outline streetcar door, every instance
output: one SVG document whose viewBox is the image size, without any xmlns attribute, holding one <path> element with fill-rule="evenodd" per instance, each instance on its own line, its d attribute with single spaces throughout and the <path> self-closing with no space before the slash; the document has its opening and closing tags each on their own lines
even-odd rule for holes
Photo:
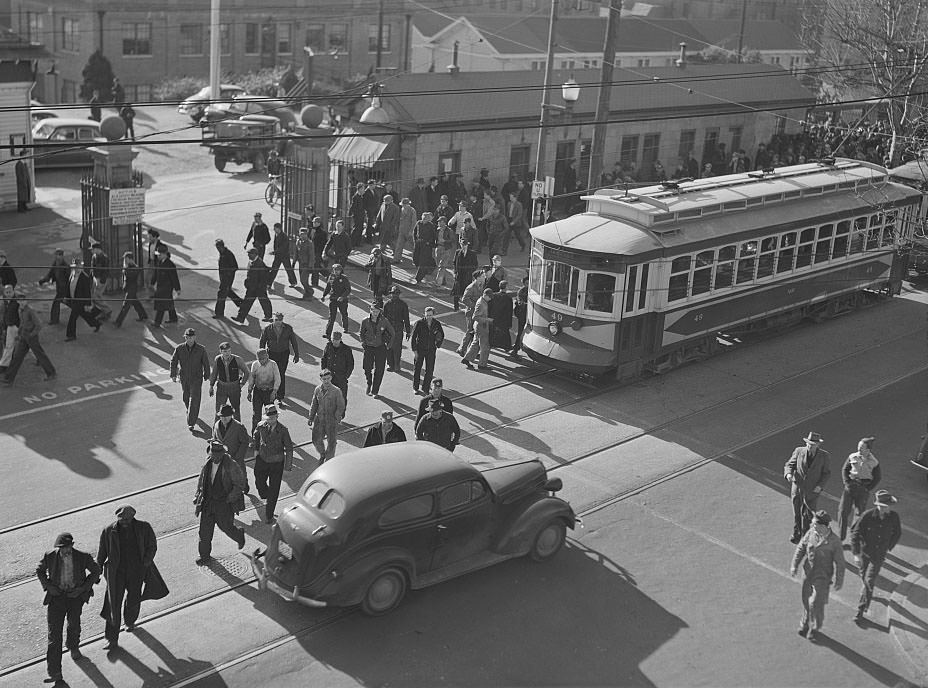
<svg viewBox="0 0 928 688">
<path fill-rule="evenodd" d="M 627 266 L 625 274 L 625 287 L 621 304 L 620 321 L 616 334 L 617 338 L 616 346 L 619 361 L 637 360 L 652 348 L 653 328 L 653 318 L 649 312 L 651 300 L 649 285 L 652 271 L 652 267 L 649 263 Z"/>
</svg>

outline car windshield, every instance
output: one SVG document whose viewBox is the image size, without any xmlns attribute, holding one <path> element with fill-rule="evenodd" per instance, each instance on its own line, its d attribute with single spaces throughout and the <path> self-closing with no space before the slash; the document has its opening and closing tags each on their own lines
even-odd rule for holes
<svg viewBox="0 0 928 688">
<path fill-rule="evenodd" d="M 43 137 L 47 138 L 53 133 L 56 128 L 54 124 L 43 124 L 36 127 L 33 132 L 33 136 Z"/>
<path fill-rule="evenodd" d="M 344 511 L 346 504 L 344 498 L 335 490 L 331 488 L 325 483 L 321 481 L 315 481 L 309 484 L 304 492 L 305 501 L 309 506 L 321 511 L 331 518 L 338 518 Z"/>
</svg>

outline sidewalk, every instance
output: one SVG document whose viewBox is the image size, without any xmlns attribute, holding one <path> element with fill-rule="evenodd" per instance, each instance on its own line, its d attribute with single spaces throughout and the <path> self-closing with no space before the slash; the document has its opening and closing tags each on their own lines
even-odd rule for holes
<svg viewBox="0 0 928 688">
<path fill-rule="evenodd" d="M 897 646 L 914 669 L 917 685 L 928 686 L 928 577 L 928 565 L 924 565 L 921 570 L 906 577 L 896 588 L 891 595 L 888 606 L 888 621 L 887 626 Z"/>
</svg>

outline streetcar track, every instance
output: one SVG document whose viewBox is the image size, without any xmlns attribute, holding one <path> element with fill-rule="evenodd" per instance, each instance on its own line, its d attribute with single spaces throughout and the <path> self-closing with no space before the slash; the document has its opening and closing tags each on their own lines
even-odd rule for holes
<svg viewBox="0 0 928 688">
<path fill-rule="evenodd" d="M 578 513 L 578 517 L 584 518 L 721 459 L 725 458 L 742 449 L 784 431 L 806 420 L 819 416 L 892 385 L 906 378 L 927 371 L 928 364 L 924 364 L 827 406 L 817 409 L 801 418 L 788 421 L 773 429 L 707 457 L 696 460 L 590 505 Z M 700 414 L 715 410 L 760 392 L 886 344 L 882 342 L 838 357 L 804 370 L 744 392 L 706 407 L 692 411 L 629 436 L 581 454 L 549 469 L 549 472 L 568 466 L 574 466 L 603 452 L 678 423 L 685 422 Z M 347 608 L 329 618 L 250 650 L 191 676 L 179 678 L 177 682 L 168 685 L 178 688 L 186 686 L 277 648 L 293 640 L 315 632 L 354 613 L 354 608 Z M 138 625 L 150 623 L 256 582 L 256 577 L 251 577 L 208 592 L 154 613 L 139 620 Z M 482 429 L 467 436 L 468 438 L 488 434 L 530 418 L 535 418 L 571 405 L 585 402 L 592 398 L 621 387 L 621 383 L 615 383 L 553 407 L 528 414 L 523 418 L 498 424 L 492 429 Z M 40 663 L 46 658 L 40 655 L 0 670 L 0 677 L 7 676 Z M 195 529 L 198 525 L 192 524 L 163 535 L 168 537 Z M 99 633 L 81 642 L 81 647 L 104 639 L 104 634 Z M 0 592 L 28 582 L 30 578 L 0 587 Z M 897 341 L 918 332 L 913 331 L 887 341 Z M 518 380 L 530 379 L 551 372 L 545 371 Z M 489 389 L 469 395 L 460 395 L 457 399 L 476 395 Z M 281 501 L 294 496 L 294 492 L 281 497 Z M 492 389 L 498 389 L 509 384 L 504 383 Z M 257 508 L 253 506 L 245 511 Z"/>
</svg>

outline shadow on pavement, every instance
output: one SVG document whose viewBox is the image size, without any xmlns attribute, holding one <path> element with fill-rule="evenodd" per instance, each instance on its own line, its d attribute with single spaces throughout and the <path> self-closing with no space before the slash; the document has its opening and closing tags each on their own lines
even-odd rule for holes
<svg viewBox="0 0 928 688">
<path fill-rule="evenodd" d="M 855 665 L 879 682 L 886 686 L 890 686 L 894 688 L 906 688 L 914 685 L 903 677 L 870 660 L 837 640 L 823 633 L 820 633 L 816 644 L 828 649 L 841 656 L 846 661 Z"/>
</svg>

